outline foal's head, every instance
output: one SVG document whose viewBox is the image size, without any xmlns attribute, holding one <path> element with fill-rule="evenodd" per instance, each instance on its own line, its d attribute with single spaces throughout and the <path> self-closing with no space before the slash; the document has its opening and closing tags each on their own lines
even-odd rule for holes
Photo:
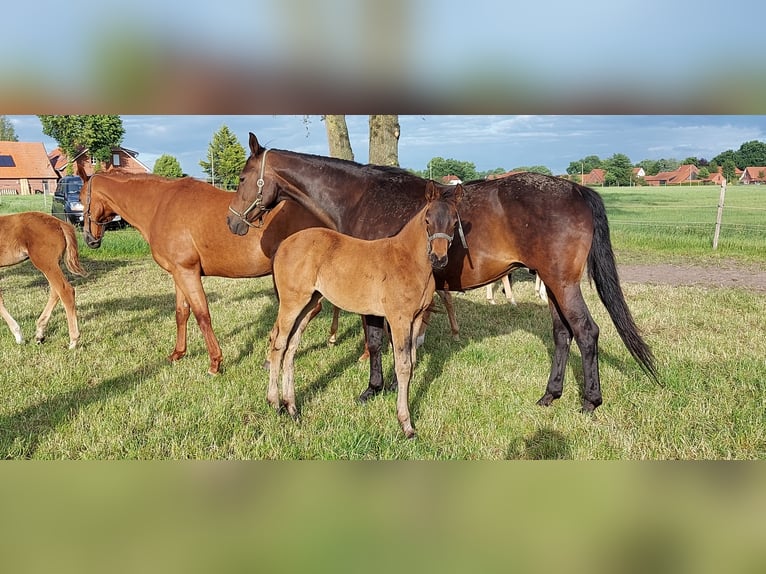
<svg viewBox="0 0 766 574">
<path fill-rule="evenodd" d="M 452 242 L 456 226 L 460 222 L 457 207 L 463 196 L 463 187 L 459 185 L 439 188 L 434 182 L 429 180 L 426 185 L 426 194 L 427 205 L 425 209 L 425 218 L 428 240 L 428 252 L 430 263 L 434 269 L 441 270 L 448 264 L 448 251 Z"/>
</svg>

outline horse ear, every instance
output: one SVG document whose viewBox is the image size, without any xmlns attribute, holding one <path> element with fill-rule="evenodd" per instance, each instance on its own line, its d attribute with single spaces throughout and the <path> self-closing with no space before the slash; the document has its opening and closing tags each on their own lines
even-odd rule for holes
<svg viewBox="0 0 766 574">
<path fill-rule="evenodd" d="M 83 165 L 82 166 L 82 162 L 78 161 L 76 163 L 76 175 L 77 175 L 81 178 L 84 183 L 88 181 L 89 177 L 86 172 Z"/>
<path fill-rule="evenodd" d="M 250 132 L 249 135 L 249 145 L 251 152 L 252 156 L 256 156 L 261 147 L 254 133 Z"/>
<path fill-rule="evenodd" d="M 427 180 L 426 185 L 425 197 L 428 202 L 434 201 L 439 197 L 439 193 L 433 180 Z"/>
<path fill-rule="evenodd" d="M 462 185 L 461 184 L 457 184 L 455 188 L 455 190 L 454 195 L 456 204 L 460 202 L 461 201 L 463 197 L 464 189 Z"/>
</svg>

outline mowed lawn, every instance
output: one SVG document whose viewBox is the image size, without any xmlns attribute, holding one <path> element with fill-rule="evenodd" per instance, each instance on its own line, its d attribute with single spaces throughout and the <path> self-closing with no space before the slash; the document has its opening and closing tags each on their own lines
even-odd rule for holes
<svg viewBox="0 0 766 574">
<path fill-rule="evenodd" d="M 517 306 L 486 304 L 483 289 L 455 296 L 461 339 L 452 341 L 444 314 L 436 315 L 419 354 L 409 401 L 418 438 L 405 440 L 395 416 L 395 393 L 386 393 L 361 406 L 355 399 L 367 384 L 369 364 L 357 360 L 363 344 L 359 317 L 342 313 L 338 344 L 326 345 L 331 313 L 327 307 L 308 328 L 295 362 L 300 421 L 273 412 L 264 399 L 268 373 L 261 367 L 277 307 L 270 277 L 255 279 L 205 278 L 215 329 L 224 351 L 224 372 L 218 377 L 207 376 L 208 354 L 193 318 L 189 323 L 189 355 L 177 364 L 166 363 L 175 339 L 173 282 L 153 261 L 135 230 L 109 232 L 100 251 L 80 249 L 89 277 L 71 279 L 76 288 L 82 335 L 80 347 L 70 352 L 62 308 L 55 310 L 44 345 L 31 343 L 35 321 L 47 300 L 47 281 L 28 263 L 0 270 L 0 283 L 8 308 L 20 324 L 28 342 L 17 346 L 6 326 L 0 325 L 3 378 L 0 412 L 0 454 L 5 458 L 74 459 L 671 459 L 758 459 L 766 457 L 766 342 L 763 337 L 766 295 L 749 290 L 622 284 L 638 325 L 657 356 L 661 386 L 648 379 L 628 354 L 594 290 L 584 281 L 583 292 L 600 329 L 600 366 L 604 402 L 593 417 L 579 413 L 582 372 L 579 352 L 573 344 L 563 397 L 548 409 L 535 406 L 544 390 L 550 368 L 552 344 L 550 315 L 545 304 L 534 296 L 532 280 L 524 270 L 514 273 Z M 752 267 L 765 268 L 764 234 L 754 222 L 732 246 L 723 240 L 717 252 L 703 248 L 702 232 L 690 233 L 678 248 L 680 232 L 662 233 L 645 224 L 646 237 L 626 235 L 625 228 L 641 228 L 619 220 L 643 221 L 652 211 L 650 200 L 672 205 L 673 190 L 604 190 L 619 261 L 691 260 L 714 266 L 725 260 Z M 394 377 L 390 351 L 383 357 L 386 378 Z M 0 212 L 11 212 L 20 204 L 3 197 Z M 683 190 L 684 197 L 675 196 L 677 213 L 691 191 Z M 735 201 L 740 188 L 730 187 L 726 203 Z M 706 190 L 713 198 L 713 224 L 718 191 Z"/>
</svg>

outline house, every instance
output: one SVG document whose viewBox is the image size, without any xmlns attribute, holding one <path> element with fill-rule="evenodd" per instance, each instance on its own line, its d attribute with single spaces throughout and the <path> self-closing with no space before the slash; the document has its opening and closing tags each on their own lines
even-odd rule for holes
<svg viewBox="0 0 766 574">
<path fill-rule="evenodd" d="M 111 159 L 103 164 L 103 169 L 118 168 L 125 172 L 132 173 L 149 173 L 151 170 L 138 159 L 138 152 L 117 145 L 112 151 Z M 58 147 L 48 155 L 51 164 L 59 177 L 67 174 L 67 169 L 69 162 L 69 157 Z M 84 167 L 87 174 L 92 175 L 94 171 L 95 160 L 90 157 L 86 148 L 84 148 L 72 159 L 72 166 L 77 162 L 81 162 Z"/>
<path fill-rule="evenodd" d="M 632 180 L 634 181 L 638 178 L 644 178 L 646 175 L 645 170 L 641 167 L 634 167 L 632 170 Z"/>
<path fill-rule="evenodd" d="M 698 180 L 698 175 L 699 169 L 693 164 L 680 165 L 675 171 L 661 172 L 653 176 L 645 176 L 644 179 L 647 185 L 655 186 L 666 185 L 675 185 Z"/>
<path fill-rule="evenodd" d="M 606 172 L 602 169 L 598 168 L 594 168 L 588 173 L 582 175 L 582 179 L 581 184 L 586 186 L 593 185 L 604 185 Z"/>
<path fill-rule="evenodd" d="M 36 193 L 52 193 L 58 180 L 58 175 L 51 165 L 44 146 L 42 142 L 26 142 L 0 141 L 0 195 L 28 195 Z"/>
<path fill-rule="evenodd" d="M 449 175 L 441 177 L 443 183 L 449 185 L 455 185 L 462 184 L 462 180 L 458 177 L 454 175 Z"/>
<path fill-rule="evenodd" d="M 746 167 L 739 178 L 739 182 L 742 184 L 761 184 L 766 183 L 766 166 L 754 166 L 752 167 Z"/>
</svg>

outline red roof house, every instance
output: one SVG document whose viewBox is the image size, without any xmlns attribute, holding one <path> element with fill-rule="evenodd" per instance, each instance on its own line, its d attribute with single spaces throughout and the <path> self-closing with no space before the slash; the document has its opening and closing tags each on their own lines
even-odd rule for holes
<svg viewBox="0 0 766 574">
<path fill-rule="evenodd" d="M 42 142 L 26 142 L 0 141 L 0 195 L 27 195 L 35 193 L 47 193 L 52 192 L 59 177 L 52 167 L 44 146 Z"/>
</svg>

